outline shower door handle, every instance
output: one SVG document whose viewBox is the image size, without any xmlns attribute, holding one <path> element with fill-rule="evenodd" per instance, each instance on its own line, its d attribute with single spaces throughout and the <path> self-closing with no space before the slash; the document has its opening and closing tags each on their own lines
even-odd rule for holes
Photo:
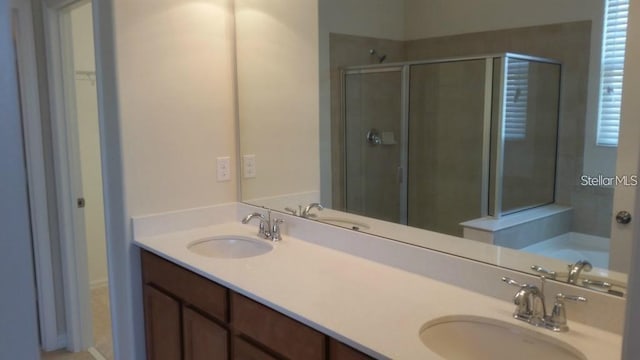
<svg viewBox="0 0 640 360">
<path fill-rule="evenodd" d="M 631 214 L 627 211 L 622 210 L 624 211 L 619 211 L 616 215 L 616 221 L 617 223 L 625 225 L 630 223 L 632 219 Z"/>
</svg>

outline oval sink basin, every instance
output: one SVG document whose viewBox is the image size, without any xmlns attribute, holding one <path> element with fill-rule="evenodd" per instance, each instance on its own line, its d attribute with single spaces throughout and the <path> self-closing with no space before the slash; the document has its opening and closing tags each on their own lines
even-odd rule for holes
<svg viewBox="0 0 640 360">
<path fill-rule="evenodd" d="M 244 258 L 257 256 L 267 253 L 273 249 L 273 246 L 265 240 L 261 240 L 240 236 L 216 236 L 195 241 L 189 244 L 187 248 L 194 253 L 205 256 L 217 258 Z"/>
<path fill-rule="evenodd" d="M 367 224 L 360 222 L 350 220 L 345 218 L 335 217 L 318 217 L 317 220 L 326 223 L 343 227 L 350 228 L 354 230 L 366 230 L 370 228 Z"/>
<path fill-rule="evenodd" d="M 575 348 L 559 340 L 522 327 L 497 320 L 473 316 L 448 316 L 426 323 L 421 329 L 419 335 L 421 340 L 429 349 L 446 359 L 465 360 L 484 360 L 505 359 L 532 360 L 537 359 L 572 360 L 586 360 L 585 356 Z"/>
</svg>

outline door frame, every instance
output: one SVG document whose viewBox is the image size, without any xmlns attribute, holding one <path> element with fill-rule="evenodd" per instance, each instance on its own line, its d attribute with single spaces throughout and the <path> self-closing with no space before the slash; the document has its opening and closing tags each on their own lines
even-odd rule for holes
<svg viewBox="0 0 640 360">
<path fill-rule="evenodd" d="M 93 9 L 94 43 L 96 67 L 96 87 L 98 99 L 98 111 L 100 134 L 101 159 L 108 273 L 110 313 L 111 317 L 114 359 L 141 359 L 145 357 L 144 338 L 144 327 L 142 313 L 142 292 L 141 287 L 139 250 L 131 244 L 132 238 L 131 221 L 126 203 L 123 155 L 118 93 L 115 34 L 114 0 L 92 1 Z M 44 21 L 52 14 L 71 4 L 74 0 L 33 0 L 42 3 Z M 45 32 L 50 29 L 46 26 Z"/>
<path fill-rule="evenodd" d="M 80 171 L 75 94 L 75 78 L 73 62 L 66 54 L 72 54 L 70 20 L 69 11 L 74 7 L 88 3 L 88 0 L 47 0 L 44 4 L 44 21 L 51 116 L 52 138 L 59 228 L 66 325 L 66 348 L 72 352 L 88 349 L 93 343 L 87 247 L 84 227 L 83 210 L 77 207 L 76 202 L 82 195 L 82 186 Z"/>
</svg>

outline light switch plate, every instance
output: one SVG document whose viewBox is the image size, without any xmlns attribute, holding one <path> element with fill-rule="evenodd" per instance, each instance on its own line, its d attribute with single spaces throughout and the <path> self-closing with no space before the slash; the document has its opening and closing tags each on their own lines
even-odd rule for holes
<svg viewBox="0 0 640 360">
<path fill-rule="evenodd" d="M 220 182 L 230 181 L 231 180 L 231 176 L 230 157 L 226 156 L 228 157 L 218 157 L 217 160 L 217 181 Z"/>
<path fill-rule="evenodd" d="M 255 178 L 256 176 L 256 158 L 255 154 L 250 154 L 246 155 L 243 155 L 243 177 L 246 178 Z"/>
</svg>

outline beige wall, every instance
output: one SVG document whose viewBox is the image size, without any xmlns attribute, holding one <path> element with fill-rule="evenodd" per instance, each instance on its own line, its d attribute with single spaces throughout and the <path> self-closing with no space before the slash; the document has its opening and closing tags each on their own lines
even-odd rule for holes
<svg viewBox="0 0 640 360">
<path fill-rule="evenodd" d="M 89 279 L 92 286 L 107 284 L 107 266 L 104 213 L 99 135 L 98 110 L 96 84 L 84 76 L 76 75 L 76 106 L 77 114 L 83 196 L 87 202 L 84 210 L 85 232 L 87 244 L 89 275 Z M 88 3 L 71 11 L 74 70 L 79 71 L 95 71 L 94 47 L 93 40 L 92 5 Z"/>
<path fill-rule="evenodd" d="M 236 201 L 235 173 L 230 182 L 216 183 L 215 159 L 219 156 L 231 156 L 232 163 L 236 161 L 235 148 L 233 13 L 232 0 L 186 0 L 177 2 L 169 0 L 116 0 L 114 6 L 116 55 L 123 152 L 126 204 L 131 216 Z"/>
<path fill-rule="evenodd" d="M 256 154 L 256 178 L 242 179 L 242 199 L 247 200 L 296 193 L 317 192 L 320 183 L 318 120 L 318 39 L 317 2 L 313 0 L 285 1 L 236 0 L 237 52 L 239 110 L 241 154 Z"/>
<path fill-rule="evenodd" d="M 472 3 L 467 0 L 405 0 L 406 22 L 405 39 L 410 40 L 467 33 L 543 25 L 584 20 L 595 20 L 598 15 L 602 16 L 602 6 L 603 0 L 539 0 L 535 1 L 527 0 L 484 0 Z"/>
</svg>

